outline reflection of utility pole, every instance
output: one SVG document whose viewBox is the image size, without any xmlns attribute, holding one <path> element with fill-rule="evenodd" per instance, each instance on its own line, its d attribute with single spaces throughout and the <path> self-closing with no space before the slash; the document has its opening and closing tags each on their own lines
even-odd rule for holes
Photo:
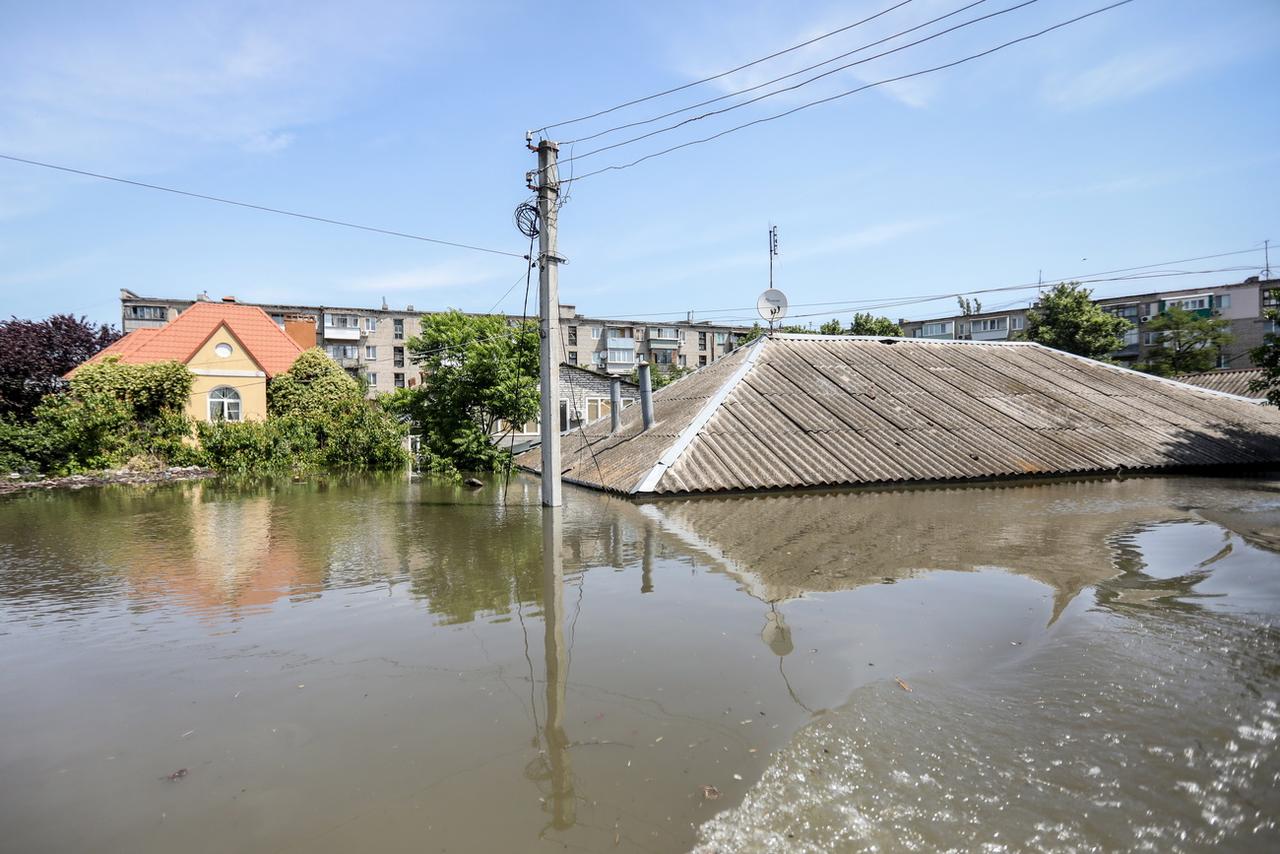
<svg viewBox="0 0 1280 854">
<path fill-rule="evenodd" d="M 568 749 L 568 740 L 563 728 L 564 711 L 567 682 L 567 654 L 564 635 L 564 587 L 562 549 L 561 510 L 560 506 L 548 506 L 543 509 L 543 602 L 545 637 L 546 692 L 546 716 L 544 732 L 551 774 L 551 790 L 552 826 L 559 831 L 576 824 L 576 802 Z"/>
<path fill-rule="evenodd" d="M 653 592 L 652 574 L 653 562 L 653 555 L 655 547 L 653 526 L 649 525 L 645 529 L 642 559 L 642 577 L 641 594 Z"/>
</svg>

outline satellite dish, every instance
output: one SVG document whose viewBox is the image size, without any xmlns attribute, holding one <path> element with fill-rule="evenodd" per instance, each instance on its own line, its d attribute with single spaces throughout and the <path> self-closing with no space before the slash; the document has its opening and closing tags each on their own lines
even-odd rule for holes
<svg viewBox="0 0 1280 854">
<path fill-rule="evenodd" d="M 770 288 L 762 293 L 758 299 L 757 306 L 758 312 L 763 319 L 772 323 L 780 320 L 786 316 L 788 304 L 786 296 L 781 290 Z"/>
</svg>

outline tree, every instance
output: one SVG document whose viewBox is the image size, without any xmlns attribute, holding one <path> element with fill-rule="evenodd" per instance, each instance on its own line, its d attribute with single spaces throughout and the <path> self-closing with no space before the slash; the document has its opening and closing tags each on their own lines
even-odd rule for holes
<svg viewBox="0 0 1280 854">
<path fill-rule="evenodd" d="M 1091 290 L 1082 287 L 1077 281 L 1055 285 L 1027 314 L 1026 338 L 1049 347 L 1089 358 L 1099 359 L 1123 347 L 1123 333 L 1131 327 L 1129 321 L 1106 312 L 1091 301 Z"/>
<path fill-rule="evenodd" d="M 78 319 L 71 314 L 57 314 L 40 321 L 22 320 L 15 317 L 0 323 L 0 415 L 7 415 L 24 420 L 30 418 L 41 398 L 61 387 L 63 376 L 120 337 L 120 332 L 107 325 L 93 325 L 84 316 Z"/>
<path fill-rule="evenodd" d="M 1264 337 L 1262 345 L 1250 351 L 1250 355 L 1255 365 L 1263 370 L 1263 377 L 1252 382 L 1249 390 L 1254 393 L 1262 393 L 1271 405 L 1280 406 L 1280 331 L 1270 331 Z M 1272 330 L 1280 330 L 1280 308 L 1271 308 L 1264 312 L 1265 318 L 1272 323 Z M 1280 304 L 1280 289 L 1274 289 L 1270 293 L 1272 299 Z"/>
<path fill-rule="evenodd" d="M 537 417 L 539 406 L 539 337 L 534 322 L 513 325 L 497 316 L 472 316 L 453 310 L 423 317 L 421 334 L 406 342 L 412 360 L 421 367 L 425 379 L 417 388 L 396 395 L 390 406 L 411 418 L 421 431 L 423 443 L 430 457 L 461 470 L 494 470 L 506 464 L 506 453 L 491 440 L 501 421 L 520 425 Z"/>
<path fill-rule="evenodd" d="M 958 306 L 963 316 L 971 316 L 982 312 L 982 305 L 980 301 L 975 298 L 971 300 L 969 298 L 957 296 L 957 300 Z"/>
<path fill-rule="evenodd" d="M 196 451 L 184 441 L 191 435 L 191 424 L 185 413 L 194 377 L 184 365 L 176 362 L 130 365 L 111 359 L 79 368 L 65 390 L 47 395 L 34 410 L 31 425 L 10 425 L 3 438 L 9 448 L 0 448 L 0 457 L 7 457 L 9 467 L 20 452 L 27 464 L 21 467 L 61 474 L 120 467 L 136 456 L 151 456 L 173 465 L 194 462 Z"/>
<path fill-rule="evenodd" d="M 869 313 L 855 313 L 848 334 L 887 337 L 902 337 L 902 332 L 898 324 L 886 317 L 876 317 Z"/>
<path fill-rule="evenodd" d="M 693 372 L 693 368 L 671 365 L 665 370 L 650 370 L 651 388 L 655 391 L 668 385 L 686 375 Z M 635 384 L 639 385 L 639 371 L 637 367 L 628 377 L 629 381 Z"/>
<path fill-rule="evenodd" d="M 1146 325 L 1147 332 L 1157 333 L 1157 343 L 1149 350 L 1147 361 L 1138 368 L 1149 373 L 1165 376 L 1206 371 L 1215 367 L 1221 348 L 1230 343 L 1233 337 L 1229 330 L 1230 322 L 1222 318 L 1201 316 L 1178 306 L 1170 306 Z"/>
<path fill-rule="evenodd" d="M 844 333 L 844 328 L 838 319 L 834 318 L 820 325 L 818 332 L 824 335 L 840 335 Z"/>
</svg>

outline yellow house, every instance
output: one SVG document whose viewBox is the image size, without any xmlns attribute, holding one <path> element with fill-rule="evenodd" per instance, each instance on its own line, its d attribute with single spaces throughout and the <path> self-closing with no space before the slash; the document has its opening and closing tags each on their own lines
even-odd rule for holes
<svg viewBox="0 0 1280 854">
<path fill-rule="evenodd" d="M 193 419 L 205 421 L 264 420 L 267 416 L 266 385 L 270 378 L 289 369 L 305 347 L 284 331 L 259 307 L 227 302 L 196 302 L 163 327 L 136 329 L 91 358 L 86 364 L 113 358 L 131 365 L 175 360 L 187 366 L 195 377 L 187 411 Z"/>
</svg>

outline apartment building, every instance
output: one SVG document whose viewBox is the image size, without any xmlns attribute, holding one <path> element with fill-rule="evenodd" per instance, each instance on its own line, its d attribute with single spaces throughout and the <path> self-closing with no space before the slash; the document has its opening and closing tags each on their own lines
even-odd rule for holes
<svg viewBox="0 0 1280 854">
<path fill-rule="evenodd" d="M 1148 324 L 1172 305 L 1204 316 L 1218 316 L 1229 321 L 1234 340 L 1219 354 L 1219 367 L 1244 368 L 1251 366 L 1249 352 L 1260 345 L 1265 334 L 1275 330 L 1275 324 L 1265 318 L 1264 312 L 1277 306 L 1273 291 L 1280 287 L 1280 280 L 1252 277 L 1241 283 L 1102 298 L 1094 302 L 1105 310 L 1129 321 L 1134 325 L 1125 333 L 1124 346 L 1110 356 L 1120 363 L 1132 365 L 1145 360 L 1150 350 L 1158 341 L 1159 333 L 1148 330 Z M 1025 329 L 1028 307 L 913 321 L 900 320 L 903 334 L 908 337 L 948 340 L 1005 340 L 1017 337 Z"/>
<path fill-rule="evenodd" d="M 418 333 L 423 312 L 411 305 L 395 310 L 385 304 L 380 308 L 244 303 L 262 308 L 280 327 L 305 346 L 319 346 L 347 370 L 366 382 L 372 395 L 418 384 L 421 376 L 406 351 L 407 341 Z M 647 361 L 660 371 L 675 366 L 695 369 L 727 354 L 749 331 L 749 327 L 699 323 L 688 319 L 652 326 L 633 320 L 589 318 L 577 313 L 575 305 L 561 305 L 561 327 L 567 363 L 616 375 L 628 375 L 640 361 Z M 121 289 L 121 327 L 125 334 L 139 328 L 160 327 L 197 302 L 215 302 L 206 292 L 189 299 L 142 296 L 128 289 Z M 219 301 L 236 302 L 235 297 L 224 297 Z"/>
<path fill-rule="evenodd" d="M 703 367 L 730 352 L 751 329 L 745 326 L 727 326 L 686 320 L 650 325 L 631 320 L 595 318 L 576 313 L 574 306 L 561 306 L 561 329 L 568 363 L 587 367 L 610 374 L 630 374 L 641 361 L 646 361 L 657 370 Z"/>
</svg>

